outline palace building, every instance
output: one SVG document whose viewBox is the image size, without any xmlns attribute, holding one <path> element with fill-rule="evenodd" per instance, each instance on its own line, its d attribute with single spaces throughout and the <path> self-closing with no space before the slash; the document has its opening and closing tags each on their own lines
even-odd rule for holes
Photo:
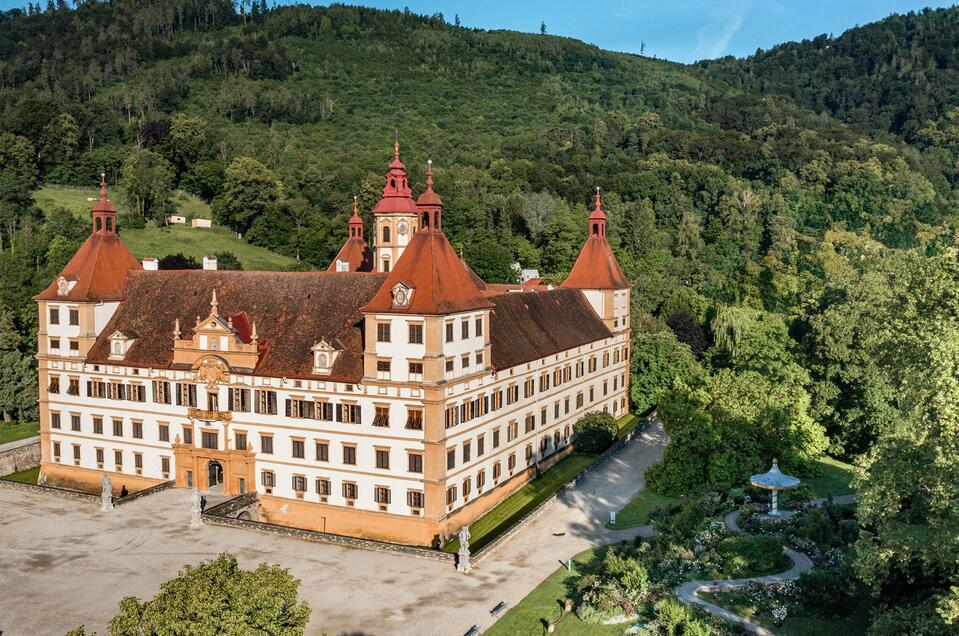
<svg viewBox="0 0 959 636">
<path fill-rule="evenodd" d="M 373 209 L 372 247 L 366 243 L 356 204 L 345 244 L 324 273 L 197 270 L 157 271 L 154 258 L 138 263 L 116 233 L 116 213 L 102 182 L 90 236 L 49 287 L 36 296 L 40 316 L 38 345 L 43 483 L 99 492 L 103 472 L 131 492 L 170 480 L 177 486 L 230 495 L 257 492 L 259 520 L 288 526 L 415 545 L 435 545 L 479 517 L 572 449 L 573 424 L 588 411 L 626 412 L 630 350 L 629 284 L 610 249 L 599 193 L 587 223 L 585 245 L 566 281 L 559 286 L 486 284 L 454 251 L 442 230 L 443 205 L 428 167 L 426 190 L 414 201 L 397 143 L 381 198 Z"/>
</svg>

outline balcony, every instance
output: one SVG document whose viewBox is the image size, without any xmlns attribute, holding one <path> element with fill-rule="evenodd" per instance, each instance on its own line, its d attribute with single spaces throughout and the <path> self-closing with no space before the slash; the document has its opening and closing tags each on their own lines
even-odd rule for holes
<svg viewBox="0 0 959 636">
<path fill-rule="evenodd" d="M 193 407 L 188 407 L 188 418 L 206 421 L 215 421 L 228 422 L 232 421 L 232 411 L 216 411 L 203 410 Z"/>
</svg>

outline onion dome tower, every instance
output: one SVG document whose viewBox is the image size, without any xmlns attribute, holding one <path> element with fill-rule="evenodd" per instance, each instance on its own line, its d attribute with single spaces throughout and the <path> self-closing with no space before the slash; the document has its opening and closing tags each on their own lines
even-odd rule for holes
<svg viewBox="0 0 959 636">
<path fill-rule="evenodd" d="M 418 219 L 419 215 L 416 203 L 412 199 L 405 166 L 400 159 L 398 139 L 394 144 L 394 157 L 389 165 L 381 198 L 373 208 L 374 224 L 374 235 L 373 240 L 375 264 L 375 270 L 379 272 L 388 272 L 394 267 L 419 226 Z"/>
<path fill-rule="evenodd" d="M 372 270 L 374 262 L 372 253 L 363 237 L 363 222 L 358 213 L 357 197 L 354 197 L 353 214 L 348 222 L 348 238 L 328 268 L 329 272 L 368 272 Z"/>
</svg>

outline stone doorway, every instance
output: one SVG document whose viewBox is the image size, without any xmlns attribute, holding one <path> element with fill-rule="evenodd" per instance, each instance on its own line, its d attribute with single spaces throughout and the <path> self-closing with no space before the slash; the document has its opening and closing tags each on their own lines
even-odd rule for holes
<svg viewBox="0 0 959 636">
<path fill-rule="evenodd" d="M 224 476 L 222 464 L 217 460 L 211 460 L 208 464 L 207 474 L 208 472 L 208 489 L 210 492 L 217 493 L 221 492 L 223 489 Z"/>
</svg>

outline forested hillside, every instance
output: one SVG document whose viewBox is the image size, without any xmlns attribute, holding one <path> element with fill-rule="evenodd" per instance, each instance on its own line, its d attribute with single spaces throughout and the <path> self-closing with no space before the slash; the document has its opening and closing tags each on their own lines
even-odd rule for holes
<svg viewBox="0 0 959 636">
<path fill-rule="evenodd" d="M 863 533 L 856 579 L 878 599 L 874 633 L 939 633 L 955 624 L 959 513 L 959 391 L 953 388 L 959 363 L 959 270 L 956 259 L 959 158 L 959 9 L 898 16 L 839 35 L 779 46 L 746 59 L 723 59 L 690 66 L 616 53 L 561 37 L 463 29 L 451 18 L 339 6 L 267 8 L 265 2 L 242 3 L 242 12 L 224 0 L 85 1 L 72 8 L 61 2 L 0 14 L 0 410 L 9 418 L 35 417 L 35 308 L 29 297 L 52 279 L 89 231 L 69 210 L 40 212 L 31 195 L 42 184 L 93 185 L 104 170 L 122 212 L 120 230 L 161 225 L 176 188 L 210 201 L 215 221 L 307 268 L 325 268 L 343 239 L 354 193 L 368 216 L 397 134 L 417 190 L 429 158 L 445 204 L 444 228 L 477 272 L 492 281 L 509 279 L 514 260 L 561 281 L 584 240 L 586 214 L 595 186 L 603 189 L 611 242 L 634 289 L 633 407 L 689 415 L 690 430 L 673 421 L 673 439 L 695 434 L 702 445 L 674 446 L 650 480 L 664 491 L 735 485 L 778 455 L 785 469 L 803 473 L 823 449 L 873 467 L 861 483 Z"/>
</svg>

